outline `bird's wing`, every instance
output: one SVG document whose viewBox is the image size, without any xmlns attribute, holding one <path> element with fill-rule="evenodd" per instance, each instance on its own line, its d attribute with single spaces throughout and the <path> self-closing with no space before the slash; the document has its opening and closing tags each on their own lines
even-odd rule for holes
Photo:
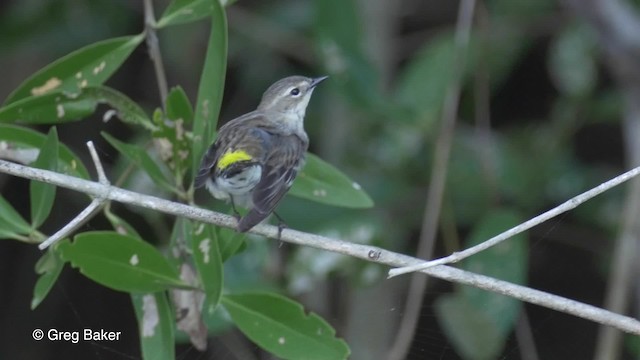
<svg viewBox="0 0 640 360">
<path fill-rule="evenodd" d="M 218 156 L 217 149 L 217 144 L 215 143 L 209 147 L 204 156 L 201 162 L 198 172 L 194 181 L 195 188 L 199 188 L 205 185 L 206 182 L 209 178 L 213 168 L 217 161 Z"/>
<path fill-rule="evenodd" d="M 252 196 L 253 206 L 249 212 L 243 217 L 238 225 L 238 230 L 242 232 L 251 228 L 267 217 L 275 208 L 278 203 L 290 188 L 298 172 L 304 161 L 304 154 L 306 150 L 306 143 L 298 137 L 294 135 L 288 136 L 279 136 L 274 142 L 270 152 L 263 166 L 262 178 L 255 188 Z"/>
<path fill-rule="evenodd" d="M 251 112 L 235 119 L 231 120 L 219 129 L 216 140 L 209 148 L 203 157 L 199 170 L 194 181 L 194 186 L 197 188 L 202 187 L 212 175 L 221 156 L 226 153 L 228 149 L 241 150 L 250 155 L 255 161 L 260 162 L 264 160 L 264 155 L 270 144 L 264 143 L 270 139 L 267 133 L 253 126 L 261 124 L 265 121 L 264 116 L 258 112 Z"/>
</svg>

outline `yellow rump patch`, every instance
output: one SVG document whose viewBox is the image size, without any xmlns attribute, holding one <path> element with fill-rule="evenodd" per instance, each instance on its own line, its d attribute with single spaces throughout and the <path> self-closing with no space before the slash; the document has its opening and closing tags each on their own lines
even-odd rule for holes
<svg viewBox="0 0 640 360">
<path fill-rule="evenodd" d="M 221 156 L 218 161 L 217 167 L 222 170 L 235 163 L 241 161 L 251 160 L 252 158 L 246 151 L 242 150 L 237 150 L 233 151 L 229 150 Z"/>
</svg>

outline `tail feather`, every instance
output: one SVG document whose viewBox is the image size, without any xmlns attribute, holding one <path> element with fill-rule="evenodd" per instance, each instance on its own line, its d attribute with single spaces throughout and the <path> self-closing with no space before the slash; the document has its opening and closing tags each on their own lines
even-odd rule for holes
<svg viewBox="0 0 640 360">
<path fill-rule="evenodd" d="M 267 217 L 268 217 L 269 213 L 260 212 L 254 208 L 249 211 L 246 215 L 241 218 L 237 226 L 237 231 L 241 232 L 245 232 L 249 230 L 262 221 Z"/>
</svg>

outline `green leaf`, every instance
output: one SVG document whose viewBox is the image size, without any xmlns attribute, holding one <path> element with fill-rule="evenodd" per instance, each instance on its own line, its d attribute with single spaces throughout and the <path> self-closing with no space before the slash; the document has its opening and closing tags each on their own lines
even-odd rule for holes
<svg viewBox="0 0 640 360">
<path fill-rule="evenodd" d="M 10 123 L 33 124 L 56 124 L 79 120 L 88 116 L 94 112 L 97 105 L 97 103 L 91 99 L 73 94 L 55 91 L 44 95 L 27 97 L 23 98 L 8 105 L 0 109 L 0 122 Z"/>
<path fill-rule="evenodd" d="M 361 188 L 359 184 L 350 179 L 334 167 L 311 153 L 307 153 L 306 162 L 305 166 L 296 178 L 290 192 L 292 195 L 322 203 L 337 206 L 353 208 L 368 208 L 373 206 L 373 201 Z"/>
<path fill-rule="evenodd" d="M 412 57 L 410 62 L 400 76 L 397 91 L 397 102 L 407 108 L 415 115 L 415 119 L 420 121 L 427 125 L 433 124 L 437 119 L 445 99 L 447 89 L 453 78 L 453 70 L 451 66 L 454 56 L 454 41 L 451 32 L 429 41 L 426 45 L 416 56 Z"/>
<path fill-rule="evenodd" d="M 101 85 L 117 70 L 144 38 L 144 34 L 129 36 L 105 40 L 87 46 L 73 52 L 53 62 L 33 75 L 25 81 L 6 99 L 5 104 L 9 104 L 33 95 L 42 95 L 54 90 L 72 93 L 78 93 L 80 89 L 90 86 Z"/>
<path fill-rule="evenodd" d="M 10 229 L 11 225 L 4 219 L 0 218 L 0 239 L 12 239 L 26 242 L 30 242 L 28 236 L 23 233 L 17 232 Z"/>
<path fill-rule="evenodd" d="M 189 247 L 193 237 L 192 225 L 191 221 L 182 217 L 178 217 L 174 223 L 170 237 L 170 241 L 169 248 L 178 252 L 173 254 L 175 256 L 170 256 L 168 259 L 175 268 L 179 268 L 183 264 L 186 251 Z"/>
<path fill-rule="evenodd" d="M 148 176 L 152 179 L 155 184 L 168 191 L 175 191 L 174 187 L 167 178 L 158 164 L 150 157 L 145 148 L 138 145 L 130 145 L 120 141 L 109 135 L 108 133 L 102 132 L 102 136 L 115 148 L 128 159 L 143 169 Z"/>
<path fill-rule="evenodd" d="M 126 221 L 112 212 L 110 208 L 106 208 L 104 212 L 106 217 L 111 224 L 115 231 L 120 234 L 129 235 L 137 238 L 141 238 L 141 237 L 137 230 Z"/>
<path fill-rule="evenodd" d="M 195 22 L 211 15 L 214 10 L 214 5 L 212 0 L 174 0 L 167 6 L 160 19 L 157 23 L 156 28 L 161 28 L 173 25 Z"/>
<path fill-rule="evenodd" d="M 640 337 L 630 334 L 625 334 L 624 339 L 624 346 L 628 353 L 632 354 L 632 357 L 640 357 Z"/>
<path fill-rule="evenodd" d="M 165 292 L 158 292 L 151 294 L 131 294 L 131 297 L 137 320 L 139 329 L 139 334 L 143 359 L 171 360 L 175 359 L 175 321 Z"/>
<path fill-rule="evenodd" d="M 193 121 L 193 108 L 187 96 L 182 87 L 178 86 L 171 89 L 167 97 L 166 104 L 166 116 L 170 119 L 174 121 L 181 119 L 185 123 L 189 123 Z"/>
<path fill-rule="evenodd" d="M 482 166 L 486 166 L 486 160 L 481 157 L 487 155 L 478 151 L 477 134 L 460 131 L 454 134 L 453 144 L 448 165 L 449 171 L 446 181 L 446 186 L 451 208 L 455 215 L 457 223 L 467 228 L 472 226 L 484 215 L 495 199 L 493 180 L 492 176 L 487 176 L 487 170 Z M 494 144 L 497 152 L 500 147 L 500 138 L 496 135 Z"/>
<path fill-rule="evenodd" d="M 46 136 L 36 131 L 26 128 L 12 125 L 0 124 L 0 143 L 6 143 L 8 150 L 11 149 L 15 152 L 15 157 L 22 159 L 22 163 L 30 164 L 35 160 L 39 152 L 39 148 L 45 140 Z M 88 172 L 81 160 L 65 145 L 59 142 L 57 151 L 58 153 L 58 171 L 70 175 L 87 179 L 89 178 Z"/>
<path fill-rule="evenodd" d="M 23 218 L 4 197 L 0 194 L 0 238 L 11 238 L 21 240 L 20 235 L 24 235 L 29 234 L 32 230 L 31 226 Z"/>
<path fill-rule="evenodd" d="M 239 329 L 254 342 L 266 350 L 283 359 L 309 360 L 314 359 L 347 359 L 350 351 L 346 343 L 341 339 L 335 337 L 335 330 L 315 313 L 305 314 L 303 307 L 298 303 L 279 295 L 271 293 L 245 293 L 247 294 L 227 295 L 223 296 L 222 303 Z"/>
<path fill-rule="evenodd" d="M 596 44 L 594 34 L 585 26 L 578 26 L 574 25 L 568 27 L 558 34 L 554 40 L 550 49 L 548 62 L 551 78 L 558 89 L 566 95 L 579 97 L 588 95 L 593 92 L 597 83 L 598 71 L 596 61 Z"/>
<path fill-rule="evenodd" d="M 57 280 L 62 270 L 64 263 L 60 258 L 56 251 L 50 248 L 49 250 L 45 252 L 35 265 L 35 272 L 40 275 L 34 288 L 34 294 L 31 303 L 31 309 L 34 310 L 45 298 Z"/>
<path fill-rule="evenodd" d="M 188 287 L 188 285 L 181 281 L 177 271 L 160 252 L 152 246 L 138 238 L 113 232 L 103 231 L 105 232 L 87 232 L 77 235 L 74 242 L 64 241 L 59 244 L 57 248 L 61 253 L 63 260 L 71 262 L 73 266 L 79 268 L 81 273 L 93 280 L 107 287 L 120 291 L 141 293 L 161 291 L 174 287 Z"/>
<path fill-rule="evenodd" d="M 500 244 L 464 260 L 461 265 L 466 270 L 518 284 L 526 283 L 527 261 L 527 243 L 525 234 L 519 234 Z M 467 301 L 494 322 L 504 342 L 516 323 L 521 307 L 521 302 L 513 298 L 469 286 L 461 286 L 460 291 Z M 522 219 L 516 212 L 510 209 L 494 209 L 477 224 L 466 241 L 465 246 L 470 247 L 488 239 L 521 223 Z"/>
<path fill-rule="evenodd" d="M 498 358 L 503 344 L 500 334 L 491 318 L 468 302 L 469 300 L 457 294 L 454 295 L 448 294 L 439 297 L 435 303 L 436 316 L 444 332 L 450 340 L 458 354 L 465 360 L 489 360 Z"/>
<path fill-rule="evenodd" d="M 31 223 L 33 228 L 38 228 L 49 215 L 52 208 L 56 192 L 56 186 L 39 181 L 31 180 L 30 186 Z M 56 128 L 52 126 L 45 141 L 40 149 L 38 157 L 32 166 L 37 168 L 57 171 L 58 149 L 58 140 Z"/>
<path fill-rule="evenodd" d="M 227 24 L 225 11 L 217 0 L 209 0 L 213 7 L 210 35 L 203 70 L 201 74 L 196 105 L 196 110 L 194 115 L 192 159 L 192 178 L 195 178 L 204 151 L 213 141 L 222 100 L 225 80 L 227 55 Z"/>
<path fill-rule="evenodd" d="M 232 229 L 223 227 L 215 227 L 216 237 L 219 244 L 221 260 L 224 262 L 232 256 L 243 250 L 246 246 L 245 235 L 244 233 L 240 233 Z"/>
<path fill-rule="evenodd" d="M 97 105 L 102 103 L 107 104 L 115 109 L 114 115 L 118 116 L 123 122 L 141 126 L 151 131 L 157 130 L 143 110 L 138 105 L 125 95 L 114 89 L 101 86 L 83 88 L 80 92 L 75 94 L 56 91 L 40 96 L 33 96 L 22 99 L 0 109 L 0 122 L 6 122 L 28 124 L 54 124 L 80 120 L 95 112 Z"/>
<path fill-rule="evenodd" d="M 358 12 L 358 5 L 356 0 L 324 0 L 315 2 L 316 10 L 316 33 L 318 53 L 322 55 L 324 64 L 331 76 L 332 84 L 340 88 L 353 102 L 372 112 L 386 104 L 377 90 L 379 86 L 379 77 L 375 68 L 363 50 L 363 45 L 366 41 L 363 35 L 361 21 L 363 17 Z"/>
<path fill-rule="evenodd" d="M 103 104 L 107 104 L 116 110 L 114 114 L 123 122 L 133 125 L 140 126 L 150 131 L 154 131 L 157 129 L 143 109 L 139 105 L 124 94 L 112 88 L 104 86 L 97 86 L 83 89 L 79 97 L 91 99 L 97 103 Z"/>
<path fill-rule="evenodd" d="M 218 240 L 215 235 L 215 229 L 213 225 L 202 223 L 196 223 L 192 229 L 193 233 L 191 241 L 191 253 L 197 269 L 200 280 L 205 293 L 205 299 L 202 310 L 203 314 L 209 317 L 213 316 L 221 299 L 223 286 L 223 270 L 221 257 Z"/>
<path fill-rule="evenodd" d="M 176 187 L 181 187 L 184 180 L 184 176 L 191 165 L 190 160 L 190 154 L 192 147 L 192 138 L 191 133 L 186 130 L 186 124 L 193 122 L 193 110 L 190 102 L 181 87 L 175 87 L 169 92 L 166 102 L 166 117 L 159 108 L 154 114 L 154 122 L 158 128 L 153 134 L 155 141 L 154 143 L 164 162 L 173 173 Z"/>
</svg>

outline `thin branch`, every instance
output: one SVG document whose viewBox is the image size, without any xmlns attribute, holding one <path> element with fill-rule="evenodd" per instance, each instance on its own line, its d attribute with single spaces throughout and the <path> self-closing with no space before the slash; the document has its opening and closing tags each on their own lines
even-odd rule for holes
<svg viewBox="0 0 640 360">
<path fill-rule="evenodd" d="M 74 232 L 95 215 L 106 202 L 106 197 L 95 197 L 89 205 L 72 220 L 57 232 L 38 245 L 39 249 L 43 250 Z M 110 184 L 107 178 L 102 165 L 92 141 L 88 141 L 87 144 L 96 169 L 100 185 L 109 186 Z"/>
<path fill-rule="evenodd" d="M 444 193 L 448 166 L 455 127 L 465 65 L 465 58 L 470 36 L 475 5 L 475 0 L 463 0 L 459 6 L 455 37 L 455 51 L 452 63 L 453 76 L 446 95 L 442 116 L 441 127 L 437 139 L 433 167 L 426 200 L 426 205 L 417 252 L 417 257 L 424 258 L 430 258 L 433 251 Z M 389 358 L 393 360 L 404 359 L 409 349 L 415 330 L 421 309 L 428 278 L 416 274 L 411 280 L 404 313 L 396 339 L 389 353 Z"/>
<path fill-rule="evenodd" d="M 590 199 L 614 187 L 635 177 L 640 174 L 640 167 L 635 168 L 593 188 L 575 197 L 552 209 L 510 229 L 492 238 L 477 245 L 460 252 L 456 252 L 446 257 L 430 261 L 426 261 L 421 264 L 389 270 L 389 278 L 408 273 L 413 272 L 440 265 L 454 263 L 487 249 L 500 243 L 505 240 L 529 229 L 565 212 L 573 209 Z"/>
<path fill-rule="evenodd" d="M 164 108 L 166 99 L 168 94 L 168 87 L 162 57 L 159 46 L 159 43 L 155 27 L 156 23 L 152 0 L 144 0 L 145 30 L 147 45 L 150 57 L 153 63 L 159 92 L 160 94 L 162 106 Z"/>
<path fill-rule="evenodd" d="M 88 141 L 87 146 L 89 149 L 90 154 L 94 163 L 98 177 L 99 184 L 107 185 L 111 185 L 104 171 L 104 169 L 98 155 L 94 145 L 92 141 Z"/>
<path fill-rule="evenodd" d="M 43 182 L 84 193 L 94 197 L 103 197 L 110 200 L 142 207 L 172 215 L 231 228 L 236 227 L 236 220 L 231 216 L 115 187 L 71 176 L 0 160 L 0 172 L 20 177 Z M 472 286 L 504 295 L 566 313 L 602 324 L 612 326 L 631 334 L 640 335 L 640 321 L 586 304 L 523 286 L 443 265 L 422 270 L 423 273 L 446 280 Z M 396 267 L 423 264 L 422 260 L 376 247 L 351 243 L 340 240 L 289 229 L 284 229 L 279 238 L 282 241 L 338 253 L 381 264 Z M 259 224 L 250 232 L 274 239 L 278 239 L 278 226 Z"/>
<path fill-rule="evenodd" d="M 104 199 L 95 198 L 89 205 L 72 220 L 57 232 L 41 243 L 37 246 L 40 250 L 44 250 L 64 238 L 65 238 L 75 231 L 96 214 L 100 209 L 104 203 Z"/>
</svg>

